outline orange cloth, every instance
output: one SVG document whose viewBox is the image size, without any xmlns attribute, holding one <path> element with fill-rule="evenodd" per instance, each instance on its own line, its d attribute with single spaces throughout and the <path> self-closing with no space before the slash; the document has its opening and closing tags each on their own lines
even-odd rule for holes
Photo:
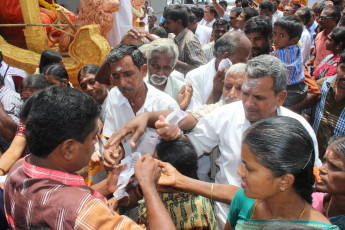
<svg viewBox="0 0 345 230">
<path fill-rule="evenodd" d="M 305 81 L 304 81 L 308 86 L 308 93 L 315 94 L 321 94 L 321 92 L 316 82 L 312 77 L 305 67 L 304 68 Z"/>
</svg>

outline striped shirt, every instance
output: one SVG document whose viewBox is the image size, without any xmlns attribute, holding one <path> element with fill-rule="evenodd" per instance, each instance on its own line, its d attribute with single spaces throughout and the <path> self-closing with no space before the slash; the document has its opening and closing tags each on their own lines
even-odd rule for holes
<svg viewBox="0 0 345 230">
<path fill-rule="evenodd" d="M 48 227 L 54 229 L 84 229 L 88 230 L 105 229 L 142 229 L 127 217 L 120 216 L 108 207 L 106 199 L 100 194 L 86 185 L 82 177 L 78 175 L 39 167 L 27 163 L 27 156 L 18 161 L 11 169 L 5 183 L 5 190 L 4 199 L 6 216 L 9 224 L 14 229 L 27 229 L 31 227 Z"/>
<path fill-rule="evenodd" d="M 288 76 L 288 80 L 287 85 L 291 85 L 299 83 L 304 82 L 305 78 L 304 74 L 303 61 L 300 48 L 295 44 L 286 47 L 282 49 L 278 49 L 270 53 L 272 55 L 280 59 L 286 66 L 289 74 Z"/>
<path fill-rule="evenodd" d="M 206 64 L 206 59 L 202 50 L 201 47 L 200 43 L 193 33 L 193 32 L 186 28 L 180 32 L 174 39 L 174 40 L 178 47 L 179 51 L 179 56 L 178 60 L 179 60 L 195 67 L 195 68 L 200 66 L 204 64 Z M 179 68 L 174 68 L 178 71 L 184 74 L 185 74 L 189 71 Z"/>
</svg>

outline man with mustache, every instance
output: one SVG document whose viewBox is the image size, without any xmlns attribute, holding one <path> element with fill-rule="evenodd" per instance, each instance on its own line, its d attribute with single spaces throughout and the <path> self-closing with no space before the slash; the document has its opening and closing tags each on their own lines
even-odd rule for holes
<svg viewBox="0 0 345 230">
<path fill-rule="evenodd" d="M 164 38 L 160 38 L 162 39 L 157 39 L 150 43 L 146 52 L 148 72 L 145 81 L 161 91 L 162 91 L 169 95 L 178 102 L 179 105 L 182 110 L 185 110 L 189 103 L 192 94 L 192 90 L 191 86 L 186 87 L 184 82 L 171 75 L 176 65 L 178 58 L 178 48 L 176 44 L 170 39 Z"/>
<path fill-rule="evenodd" d="M 146 75 L 147 69 L 143 55 L 135 46 L 125 45 L 120 45 L 113 49 L 108 56 L 106 60 L 111 73 L 110 78 L 110 83 L 114 86 L 109 93 L 106 106 L 105 121 L 103 131 L 104 136 L 109 137 L 131 119 L 141 113 L 151 111 L 157 111 L 163 109 L 177 109 L 178 106 L 175 100 L 168 95 L 149 84 L 145 84 L 143 79 Z M 139 141 L 139 143 L 135 148 L 131 148 L 129 142 L 129 138 L 125 138 L 122 143 L 125 151 L 125 155 L 128 155 L 134 152 L 149 153 L 153 154 L 157 135 L 154 129 L 148 129 Z M 112 151 L 112 153 L 119 153 L 119 149 L 109 149 L 105 151 Z"/>
<path fill-rule="evenodd" d="M 287 72 L 285 65 L 278 59 L 270 55 L 261 55 L 247 62 L 245 77 L 242 88 L 242 101 L 232 103 L 221 107 L 204 116 L 187 136 L 194 146 L 199 157 L 206 153 L 210 152 L 214 147 L 219 146 L 221 155 L 216 162 L 220 169 L 216 176 L 215 183 L 222 184 L 230 184 L 240 187 L 241 179 L 236 172 L 241 163 L 241 145 L 243 132 L 255 122 L 268 117 L 277 116 L 288 116 L 297 119 L 308 131 L 314 143 L 314 147 L 316 155 L 316 165 L 320 167 L 321 163 L 318 157 L 318 148 L 315 134 L 312 128 L 306 120 L 301 116 L 287 109 L 282 106 L 287 94 L 286 90 Z M 170 140 L 175 139 L 181 136 L 181 132 L 178 126 L 172 126 L 161 116 L 165 113 L 161 111 L 159 112 L 142 114 L 140 122 L 135 124 L 132 121 L 126 124 L 126 130 L 122 130 L 122 137 L 131 132 L 135 132 L 131 141 L 132 146 L 145 128 L 141 126 L 148 124 L 151 127 L 154 123 L 158 133 L 164 140 Z M 226 221 L 229 210 L 229 205 L 217 202 L 215 203 L 215 211 L 220 229 L 223 229 Z M 115 144 L 120 141 L 117 136 L 108 141 L 108 145 Z"/>
<path fill-rule="evenodd" d="M 316 134 L 319 145 L 319 156 L 320 158 L 324 156 L 328 143 L 329 139 L 334 136 L 335 137 L 340 137 L 345 135 L 345 77 L 345 53 L 342 53 L 340 60 L 337 67 L 337 75 L 327 78 L 323 78 L 316 82 L 320 88 L 321 92 L 321 100 L 317 104 L 314 113 L 315 115 L 313 124 L 313 128 Z"/>
<path fill-rule="evenodd" d="M 221 91 L 222 87 L 222 83 L 224 80 L 226 70 L 224 67 L 228 68 L 233 64 L 242 63 L 246 63 L 250 55 L 251 49 L 251 44 L 247 37 L 241 33 L 236 31 L 232 31 L 225 34 L 215 42 L 214 49 L 215 58 L 214 58 L 205 65 L 193 70 L 186 75 L 186 84 L 192 83 L 193 91 L 191 101 L 187 108 L 192 109 L 202 105 L 218 101 L 220 95 L 215 100 L 212 93 Z M 219 89 L 214 89 L 215 83 L 220 85 Z M 220 67 L 221 62 L 223 67 Z"/>
<path fill-rule="evenodd" d="M 271 42 L 272 36 L 272 26 L 271 21 L 268 17 L 264 16 L 256 16 L 250 19 L 249 19 L 247 24 L 244 28 L 244 32 L 245 34 L 251 42 L 252 43 L 252 47 L 251 54 L 252 58 L 256 57 L 263 54 L 269 54 L 271 50 L 272 50 L 270 40 Z"/>
</svg>

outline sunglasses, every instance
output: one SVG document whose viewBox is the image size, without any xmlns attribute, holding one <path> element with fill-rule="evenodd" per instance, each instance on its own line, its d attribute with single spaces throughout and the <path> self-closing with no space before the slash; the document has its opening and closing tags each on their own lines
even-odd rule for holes
<svg viewBox="0 0 345 230">
<path fill-rule="evenodd" d="M 330 16 L 328 17 L 322 16 L 318 17 L 322 20 L 324 20 L 333 18 L 335 17 Z"/>
</svg>

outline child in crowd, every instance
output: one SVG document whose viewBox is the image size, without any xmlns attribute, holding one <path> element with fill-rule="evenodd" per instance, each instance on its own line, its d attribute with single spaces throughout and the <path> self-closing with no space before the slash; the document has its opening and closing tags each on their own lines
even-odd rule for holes
<svg viewBox="0 0 345 230">
<path fill-rule="evenodd" d="M 189 193 L 177 192 L 161 193 L 159 195 L 172 218 L 173 221 L 177 229 L 218 229 L 212 205 L 209 199 L 204 197 Z M 167 162 L 174 166 L 181 174 L 192 178 L 197 179 L 197 155 L 193 146 L 190 142 L 182 138 L 169 141 L 162 141 L 157 145 L 154 157 L 162 161 Z M 143 224 L 147 224 L 147 214 L 144 199 L 139 202 L 139 223 Z"/>
<path fill-rule="evenodd" d="M 303 60 L 300 47 L 297 44 L 300 39 L 301 35 L 303 31 L 303 25 L 301 21 L 295 16 L 287 16 L 279 19 L 274 23 L 273 34 L 273 42 L 275 50 L 270 54 L 278 58 L 285 63 L 288 71 L 287 90 L 288 94 L 286 99 L 283 105 L 288 107 L 293 105 L 304 99 L 307 95 L 308 86 L 304 83 L 305 77 L 304 75 Z"/>
</svg>

